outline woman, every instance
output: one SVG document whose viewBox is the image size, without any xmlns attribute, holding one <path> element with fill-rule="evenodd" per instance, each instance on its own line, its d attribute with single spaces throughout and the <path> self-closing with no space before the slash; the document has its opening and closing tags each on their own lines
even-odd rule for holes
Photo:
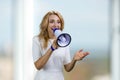
<svg viewBox="0 0 120 80">
<path fill-rule="evenodd" d="M 35 80 L 64 80 L 63 74 L 62 70 L 64 65 L 65 70 L 68 72 L 72 70 L 76 62 L 77 61 L 81 60 L 90 53 L 88 52 L 83 52 L 83 50 L 77 51 L 74 56 L 72 60 L 71 61 L 70 54 L 69 46 L 65 47 L 58 47 L 58 45 L 56 43 L 56 38 L 54 34 L 53 35 L 53 30 L 54 28 L 58 28 L 62 31 L 64 28 L 64 21 L 60 13 L 59 12 L 51 11 L 49 12 L 44 16 L 42 21 L 40 25 L 40 30 L 41 30 L 39 34 L 40 35 L 38 35 L 34 37 L 33 38 L 33 47 L 32 45 L 33 51 L 32 49 L 33 53 L 33 58 L 36 69 L 38 70 L 36 76 L 35 75 Z"/>
</svg>

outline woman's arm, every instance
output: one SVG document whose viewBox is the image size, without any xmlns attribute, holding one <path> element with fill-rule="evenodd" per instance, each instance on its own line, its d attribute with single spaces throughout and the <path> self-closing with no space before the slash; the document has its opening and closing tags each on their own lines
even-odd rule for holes
<svg viewBox="0 0 120 80">
<path fill-rule="evenodd" d="M 47 49 L 49 50 L 45 53 L 46 54 L 41 57 L 34 63 L 36 68 L 39 70 L 45 65 L 52 53 L 52 50 L 51 49 Z"/>
<path fill-rule="evenodd" d="M 65 65 L 64 66 L 65 70 L 68 72 L 69 72 L 74 68 L 76 61 L 82 60 L 83 58 L 89 54 L 89 52 L 83 52 L 83 50 L 79 50 L 81 51 L 76 52 L 71 62 Z"/>
<path fill-rule="evenodd" d="M 64 66 L 65 70 L 68 72 L 70 72 L 73 68 L 75 66 L 76 60 L 73 59 L 71 62 L 65 65 Z"/>
<path fill-rule="evenodd" d="M 52 50 L 51 48 L 48 49 L 46 53 L 35 62 L 34 63 L 36 68 L 39 70 L 46 64 L 50 57 L 53 51 L 53 49 L 52 51 L 53 48 L 56 49 L 57 49 L 58 46 L 56 45 L 56 41 L 55 39 L 52 45 L 52 48 L 53 46 Z"/>
</svg>

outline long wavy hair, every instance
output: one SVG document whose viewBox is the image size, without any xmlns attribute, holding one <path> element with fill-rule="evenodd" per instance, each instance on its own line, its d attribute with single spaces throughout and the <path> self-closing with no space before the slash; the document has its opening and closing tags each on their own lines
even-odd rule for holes
<svg viewBox="0 0 120 80">
<path fill-rule="evenodd" d="M 48 29 L 47 31 L 49 22 L 49 16 L 51 15 L 55 15 L 59 17 L 61 24 L 61 28 L 59 29 L 63 30 L 64 28 L 64 20 L 62 16 L 59 12 L 55 11 L 49 11 L 43 18 L 41 22 L 39 28 L 40 26 L 40 32 L 38 36 L 40 40 L 41 38 L 43 41 L 43 47 L 44 49 L 47 48 L 48 44 L 48 40 L 51 38 L 49 38 Z"/>
</svg>

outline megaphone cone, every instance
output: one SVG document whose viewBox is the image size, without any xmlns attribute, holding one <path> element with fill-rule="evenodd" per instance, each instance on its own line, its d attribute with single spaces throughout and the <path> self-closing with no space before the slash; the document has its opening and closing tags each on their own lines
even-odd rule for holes
<svg viewBox="0 0 120 80">
<path fill-rule="evenodd" d="M 62 33 L 62 31 L 60 29 L 56 28 L 53 29 L 54 34 L 57 38 L 57 45 L 61 47 L 65 47 L 69 45 L 71 41 L 71 36 L 67 33 Z"/>
</svg>

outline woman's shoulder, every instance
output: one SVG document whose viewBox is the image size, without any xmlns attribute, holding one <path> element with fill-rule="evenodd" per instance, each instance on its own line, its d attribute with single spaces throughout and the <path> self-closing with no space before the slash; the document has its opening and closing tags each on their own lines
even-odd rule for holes
<svg viewBox="0 0 120 80">
<path fill-rule="evenodd" d="M 33 41 L 37 42 L 41 42 L 44 41 L 40 39 L 38 35 L 34 35 L 36 36 L 33 36 Z"/>
<path fill-rule="evenodd" d="M 36 35 L 35 36 L 34 35 L 32 39 L 34 40 L 32 41 L 38 41 L 39 39 L 40 38 Z"/>
</svg>

